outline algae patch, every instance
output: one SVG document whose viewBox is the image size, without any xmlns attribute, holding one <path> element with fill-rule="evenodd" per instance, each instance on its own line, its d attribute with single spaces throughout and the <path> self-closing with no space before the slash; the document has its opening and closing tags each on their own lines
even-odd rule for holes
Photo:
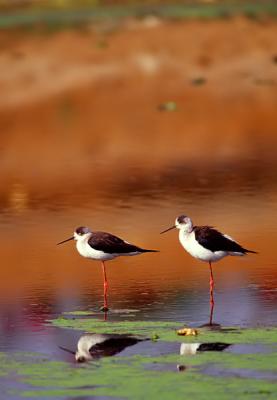
<svg viewBox="0 0 277 400">
<path fill-rule="evenodd" d="M 11 355 L 1 354 L 0 375 L 15 376 L 24 385 L 20 390 L 12 389 L 13 394 L 24 397 L 51 398 L 62 398 L 70 396 L 110 396 L 114 398 L 141 399 L 148 398 L 165 400 L 175 398 L 185 398 L 185 396 L 194 396 L 199 400 L 209 398 L 225 400 L 233 399 L 235 395 L 239 399 L 268 399 L 268 395 L 273 399 L 277 394 L 277 385 L 273 382 L 260 379 L 246 379 L 222 376 L 211 376 L 204 373 L 206 365 L 216 365 L 221 370 L 228 371 L 230 366 L 226 367 L 230 359 L 232 368 L 235 363 L 240 363 L 241 355 L 224 354 L 225 358 L 222 364 L 220 354 L 206 353 L 198 356 L 184 357 L 177 354 L 156 357 L 136 355 L 128 357 L 105 358 L 82 366 L 60 362 L 54 362 L 41 355 L 27 357 L 19 353 Z M 151 370 L 151 365 L 160 365 L 165 364 L 173 365 L 172 371 Z M 244 365 L 254 372 L 253 359 L 249 360 L 244 356 Z M 188 367 L 184 372 L 179 373 L 177 366 L 184 363 Z"/>
<path fill-rule="evenodd" d="M 94 333 L 108 333 L 112 334 L 116 333 L 125 334 L 129 334 L 146 336 L 150 338 L 159 338 L 163 340 L 168 340 L 175 341 L 176 337 L 175 330 L 181 324 L 177 322 L 168 322 L 162 321 L 158 322 L 146 321 L 123 321 L 115 322 L 103 321 L 98 319 L 80 318 L 68 318 L 64 316 L 50 321 L 51 324 L 57 327 L 74 329 Z"/>
<path fill-rule="evenodd" d="M 61 328 L 68 328 L 96 333 L 125 333 L 157 338 L 153 341 L 143 341 L 132 346 L 132 351 L 102 358 L 96 358 L 85 364 L 74 363 L 74 354 L 71 363 L 51 360 L 51 357 L 43 354 L 11 353 L 0 353 L 0 374 L 5 394 L 19 397 L 50 398 L 94 397 L 103 396 L 107 398 L 141 400 L 146 398 L 165 400 L 193 397 L 199 400 L 210 398 L 217 400 L 230 400 L 235 398 L 245 400 L 261 400 L 277 398 L 277 350 L 276 346 L 277 336 L 277 328 L 257 329 L 224 329 L 213 331 L 206 328 L 198 328 L 198 336 L 178 337 L 175 330 L 183 326 L 179 322 L 152 321 L 101 321 L 83 314 L 77 318 L 63 317 L 50 321 L 52 325 Z M 232 352 L 232 348 L 240 347 L 236 344 L 245 344 L 244 353 Z M 184 352 L 184 348 L 189 349 L 190 345 L 192 350 Z M 207 351 L 216 348 L 220 351 Z M 260 346 L 253 346 L 259 342 Z M 255 347 L 259 350 L 255 353 Z"/>
<path fill-rule="evenodd" d="M 277 343 L 277 327 L 259 328 L 227 328 L 216 330 L 212 330 L 207 327 L 197 328 L 198 337 L 189 336 L 183 337 L 177 336 L 176 330 L 182 328 L 182 323 L 178 322 L 158 321 L 104 321 L 93 318 L 69 318 L 63 316 L 56 319 L 49 321 L 52 325 L 57 327 L 74 329 L 94 333 L 119 333 L 141 335 L 151 338 L 155 337 L 164 341 L 185 342 L 223 342 L 231 344 L 238 343 Z"/>
</svg>

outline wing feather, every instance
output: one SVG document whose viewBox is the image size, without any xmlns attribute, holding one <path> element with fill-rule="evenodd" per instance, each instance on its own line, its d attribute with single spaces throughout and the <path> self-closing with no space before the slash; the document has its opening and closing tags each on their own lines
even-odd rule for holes
<svg viewBox="0 0 277 400">
<path fill-rule="evenodd" d="M 144 252 L 144 250 L 123 240 L 120 238 L 109 233 L 103 232 L 93 232 L 90 238 L 89 237 L 88 243 L 93 249 L 105 252 L 110 254 L 119 253 L 127 253 L 140 252 Z"/>
<path fill-rule="evenodd" d="M 209 226 L 204 226 L 198 227 L 194 227 L 195 237 L 199 244 L 209 250 L 214 251 L 212 252 L 218 251 L 235 252 L 244 254 L 250 251 L 244 248 L 228 236 L 221 233 L 215 229 Z"/>
</svg>

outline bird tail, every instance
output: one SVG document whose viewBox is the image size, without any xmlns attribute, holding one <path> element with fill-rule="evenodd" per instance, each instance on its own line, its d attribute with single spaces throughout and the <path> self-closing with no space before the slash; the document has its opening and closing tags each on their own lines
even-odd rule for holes
<svg viewBox="0 0 277 400">
<path fill-rule="evenodd" d="M 250 250 L 248 250 L 246 248 L 245 252 L 248 253 L 258 254 L 258 252 Z"/>
<path fill-rule="evenodd" d="M 243 248 L 241 248 L 241 251 L 235 251 L 229 252 L 229 255 L 236 256 L 243 256 L 249 253 L 258 254 L 258 252 L 250 250 Z"/>
<path fill-rule="evenodd" d="M 144 249 L 140 249 L 140 251 L 145 252 L 159 252 L 159 250 L 154 250 Z"/>
</svg>

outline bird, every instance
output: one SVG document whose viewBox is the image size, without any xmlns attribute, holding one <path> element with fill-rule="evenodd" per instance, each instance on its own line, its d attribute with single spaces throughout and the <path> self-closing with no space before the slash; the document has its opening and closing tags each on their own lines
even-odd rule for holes
<svg viewBox="0 0 277 400">
<path fill-rule="evenodd" d="M 90 334 L 88 333 L 81 336 L 77 344 L 77 350 L 75 354 L 75 358 L 78 363 L 82 362 L 89 361 L 93 359 L 97 359 L 106 356 L 112 356 L 117 354 L 124 350 L 127 347 L 132 346 L 146 339 L 124 334 Z"/>
<path fill-rule="evenodd" d="M 181 244 L 188 253 L 195 258 L 209 263 L 210 271 L 210 295 L 211 311 L 213 310 L 214 302 L 213 292 L 214 290 L 214 280 L 212 268 L 212 263 L 218 261 L 227 256 L 243 256 L 249 253 L 258 253 L 255 251 L 246 249 L 229 236 L 220 232 L 213 227 L 209 226 L 194 226 L 191 218 L 185 215 L 181 215 L 176 218 L 175 224 L 171 227 L 159 233 L 163 234 L 175 228 L 179 229 L 179 240 Z M 212 318 L 212 311 L 211 313 L 210 322 Z"/>
<path fill-rule="evenodd" d="M 104 286 L 104 304 L 101 310 L 105 312 L 109 311 L 107 298 L 108 284 L 105 266 L 105 261 L 111 260 L 120 256 L 132 256 L 152 252 L 158 252 L 158 250 L 150 250 L 138 247 L 110 233 L 98 231 L 91 231 L 90 228 L 81 226 L 75 230 L 73 236 L 56 244 L 60 245 L 71 240 L 75 240 L 77 250 L 82 257 L 101 261 L 103 274 Z"/>
<path fill-rule="evenodd" d="M 117 354 L 121 352 L 126 348 L 134 345 L 140 342 L 145 341 L 150 339 L 146 337 L 141 337 L 135 336 L 131 334 L 108 334 L 104 333 L 100 334 L 94 333 L 84 333 L 79 339 L 77 343 L 77 350 L 75 351 L 62 346 L 59 346 L 60 349 L 74 355 L 77 362 L 81 363 L 108 356 L 112 356 Z"/>
<path fill-rule="evenodd" d="M 219 342 L 213 342 L 209 343 L 181 343 L 180 350 L 180 355 L 194 355 L 198 353 L 196 352 L 216 351 L 218 352 L 223 351 L 227 348 L 231 346 L 231 344 Z"/>
</svg>

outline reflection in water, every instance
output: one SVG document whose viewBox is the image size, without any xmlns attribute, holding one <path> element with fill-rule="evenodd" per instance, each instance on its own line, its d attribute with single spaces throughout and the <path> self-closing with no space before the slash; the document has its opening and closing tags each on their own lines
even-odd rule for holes
<svg viewBox="0 0 277 400">
<path fill-rule="evenodd" d="M 215 351 L 219 352 L 224 350 L 230 346 L 232 346 L 230 344 L 218 342 L 213 342 L 215 343 L 182 343 L 180 347 L 180 355 L 194 355 L 198 352 Z"/>
<path fill-rule="evenodd" d="M 127 347 L 132 346 L 141 341 L 146 339 L 139 338 L 131 335 L 117 334 L 84 334 L 79 338 L 77 345 L 77 349 L 76 353 L 70 351 L 70 350 L 60 347 L 64 350 L 68 351 L 73 354 L 75 354 L 75 358 L 77 362 L 84 362 L 103 357 L 116 355 L 122 351 Z"/>
<path fill-rule="evenodd" d="M 231 346 L 231 344 L 223 343 L 219 342 L 215 342 L 213 343 L 182 343 L 180 347 L 180 355 L 183 356 L 189 356 L 196 355 L 198 351 L 199 352 L 213 351 L 218 352 L 224 351 L 227 348 Z M 178 364 L 177 366 L 177 370 L 181 372 L 183 372 L 187 370 L 187 366 L 182 364 Z"/>
<path fill-rule="evenodd" d="M 36 181 L 29 180 L 25 184 L 11 181 L 0 187 L 0 208 L 1 212 L 12 211 L 18 208 L 17 204 L 20 203 L 20 208 L 25 211 L 41 209 L 59 213 L 65 210 L 71 210 L 80 207 L 88 209 L 95 208 L 99 211 L 99 206 L 128 209 L 134 207 L 157 202 L 156 205 L 165 206 L 164 202 L 169 205 L 174 203 L 179 198 L 179 208 L 171 208 L 170 218 L 176 217 L 175 210 L 181 211 L 185 209 L 192 209 L 191 205 L 205 207 L 205 215 L 207 220 L 207 208 L 212 215 L 215 207 L 219 212 L 222 207 L 228 220 L 231 207 L 226 214 L 226 208 L 236 204 L 244 207 L 246 199 L 251 209 L 256 202 L 269 201 L 272 196 L 276 195 L 277 190 L 276 165 L 259 160 L 231 163 L 223 163 L 212 165 L 201 165 L 197 167 L 187 163 L 168 166 L 154 170 L 151 175 L 143 166 L 124 165 L 124 167 L 97 165 L 87 162 L 86 174 L 82 175 L 78 174 L 70 180 L 66 180 L 56 183 L 51 180 L 44 183 L 44 191 Z M 225 203 L 221 204 L 224 198 Z"/>
<path fill-rule="evenodd" d="M 210 324 L 216 318 L 223 325 L 229 326 L 236 325 L 276 324 L 276 274 L 275 245 L 277 238 L 276 224 L 272 216 L 277 214 L 277 201 L 276 169 L 256 161 L 245 164 L 222 165 L 208 168 L 193 168 L 184 164 L 146 174 L 144 169 L 130 167 L 125 173 L 111 175 L 92 168 L 87 169 L 96 176 L 81 176 L 81 183 L 74 181 L 56 186 L 50 182 L 41 190 L 28 186 L 2 186 L 0 194 L 0 239 L 2 267 L 0 273 L 1 349 L 18 347 L 18 343 L 22 343 L 22 351 L 27 342 L 32 342 L 32 334 L 39 331 L 41 335 L 49 334 L 45 322 L 64 311 L 81 310 L 98 310 L 102 293 L 101 274 L 97 264 L 80 258 L 72 248 L 62 251 L 54 245 L 66 232 L 83 222 L 88 222 L 93 229 L 103 229 L 125 237 L 143 247 L 158 248 L 162 251 L 153 257 L 131 257 L 109 262 L 107 272 L 113 283 L 108 294 L 114 309 L 139 309 L 137 313 L 127 317 L 139 320 L 173 320 L 196 326 L 207 323 L 208 303 L 207 288 L 208 270 L 203 265 L 179 249 L 179 245 L 174 235 L 167 235 L 165 241 L 159 234 L 162 226 L 183 211 L 193 216 L 197 224 L 207 223 L 223 229 L 243 243 L 249 243 L 260 252 L 260 257 L 251 257 L 240 260 L 227 258 L 213 266 L 214 277 L 218 284 L 215 298 L 216 306 L 210 308 Z M 119 319 L 127 316 L 109 314 L 109 319 Z M 26 332 L 26 342 L 19 341 L 22 331 Z M 15 201 L 11 201 L 10 192 L 14 192 Z M 96 184 L 101 179 L 101 185 Z"/>
<path fill-rule="evenodd" d="M 9 202 L 9 206 L 15 213 L 19 213 L 22 212 L 27 209 L 28 203 L 28 195 L 24 186 L 20 184 L 14 184 L 12 187 L 10 194 Z"/>
<path fill-rule="evenodd" d="M 132 53 L 122 33 L 109 36 L 111 55 L 93 48 L 94 35 L 62 33 L 50 40 L 45 36 L 47 46 L 37 46 L 41 39 L 33 41 L 11 37 L 1 60 L 11 78 L 5 94 L 1 96 L 2 106 L 14 97 L 16 107 L 1 112 L 2 124 L 0 202 L 0 244 L 1 258 L 0 281 L 0 350 L 41 351 L 53 355 L 54 331 L 44 323 L 65 311 L 98 309 L 102 289 L 99 266 L 77 257 L 75 250 L 58 251 L 55 244 L 66 231 L 85 222 L 95 229 L 105 229 L 147 247 L 162 249 L 156 257 L 138 257 L 109 263 L 108 274 L 113 283 L 108 295 L 115 309 L 131 308 L 140 310 L 127 318 L 146 320 L 169 320 L 186 322 L 197 326 L 206 321 L 208 304 L 207 269 L 196 266 L 197 262 L 178 250 L 176 240 L 170 237 L 162 243 L 158 233 L 163 223 L 184 211 L 194 216 L 197 223 L 215 224 L 240 240 L 252 243 L 262 256 L 242 262 L 225 260 L 213 270 L 217 283 L 216 310 L 223 325 L 276 324 L 276 221 L 271 217 L 277 214 L 277 188 L 275 152 L 276 139 L 275 94 L 267 96 L 268 88 L 260 87 L 253 91 L 242 85 L 242 92 L 238 91 L 239 82 L 232 74 L 228 80 L 222 73 L 222 56 L 218 65 L 209 69 L 209 84 L 200 89 L 185 85 L 183 59 L 171 65 L 181 71 L 175 84 L 163 85 L 169 65 L 159 62 L 157 73 L 139 73 L 133 59 L 134 55 L 154 50 L 143 45 L 142 30 L 138 29 L 139 40 L 134 41 L 137 29 L 131 26 Z M 94 88 L 91 73 L 91 58 L 100 66 L 114 66 L 115 48 L 120 49 L 120 64 L 110 76 L 104 75 Z M 161 113 L 155 107 L 175 93 L 180 113 Z M 66 55 L 73 39 L 74 44 L 82 42 L 81 57 L 65 58 L 66 63 L 56 60 L 55 54 Z M 91 348 L 98 349 L 101 354 L 101 342 L 85 349 L 91 357 Z M 211 303 L 209 324 L 213 326 L 214 299 Z M 20 101 L 21 93 L 33 103 L 26 106 Z M 64 78 L 52 82 L 53 71 L 60 73 Z M 30 85 L 26 65 L 31 71 L 31 90 L 23 90 Z M 266 55 L 262 48 L 261 59 L 271 59 L 270 52 Z M 10 57 L 9 53 L 19 52 L 25 57 Z M 67 81 L 73 82 L 71 93 L 67 92 Z M 194 72 L 196 63 L 190 63 L 184 62 Z M 231 93 L 225 85 L 227 80 L 232 86 Z M 206 39 L 206 25 L 200 40 Z M 224 76 L 217 87 L 217 75 Z M 43 57 L 36 51 L 43 47 Z M 153 44 L 156 50 L 155 28 Z M 245 86 L 252 86 L 248 78 Z M 109 319 L 117 318 L 109 312 Z M 176 37 L 176 25 L 172 39 Z"/>
</svg>

